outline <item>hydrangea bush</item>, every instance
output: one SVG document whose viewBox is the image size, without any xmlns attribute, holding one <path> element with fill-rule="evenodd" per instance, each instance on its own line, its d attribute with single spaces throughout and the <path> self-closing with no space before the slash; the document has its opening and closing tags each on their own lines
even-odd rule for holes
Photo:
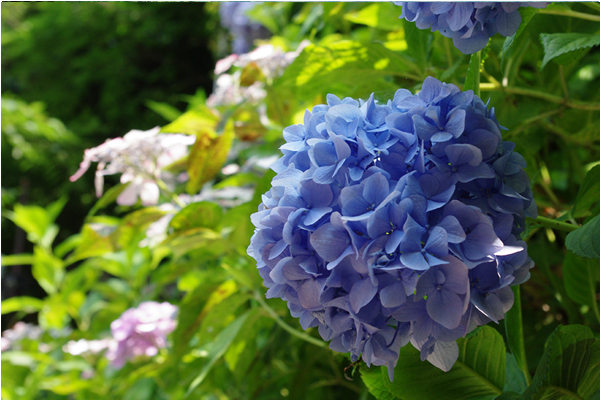
<svg viewBox="0 0 600 400">
<path fill-rule="evenodd" d="M 547 6 L 548 2 L 393 2 L 402 7 L 402 13 L 400 17 L 415 23 L 419 29 L 429 29 L 433 32 L 438 31 L 443 35 L 453 39 L 454 46 L 465 54 L 472 54 L 484 48 L 491 37 L 497 33 L 506 37 L 514 35 L 521 23 L 521 14 L 517 11 L 521 7 L 528 7 L 543 8 Z"/>
<path fill-rule="evenodd" d="M 268 289 L 267 296 L 285 299 L 293 316 L 299 318 L 303 328 L 316 327 L 335 352 L 350 352 L 353 362 L 361 356 L 368 365 L 387 365 L 391 380 L 401 347 L 410 342 L 421 351 L 421 357 L 447 372 L 459 356 L 455 340 L 489 321 L 498 322 L 513 305 L 513 292 L 509 287 L 526 281 L 533 264 L 519 235 L 523 230 L 525 217 L 537 214 L 522 156 L 514 151 L 514 143 L 504 141 L 493 110 L 471 91 L 461 92 L 457 86 L 428 77 L 417 96 L 401 88 L 387 104 L 378 104 L 373 95 L 366 101 L 327 95 L 327 103 L 306 111 L 303 124 L 289 126 L 283 133 L 287 143 L 281 147 L 283 155 L 273 167 L 277 174 L 252 220 L 256 228 L 248 253 L 256 259 L 260 273 Z"/>
</svg>

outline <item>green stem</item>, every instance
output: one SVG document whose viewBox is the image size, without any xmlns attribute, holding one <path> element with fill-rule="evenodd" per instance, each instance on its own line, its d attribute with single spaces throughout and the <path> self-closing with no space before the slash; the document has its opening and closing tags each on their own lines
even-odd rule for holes
<svg viewBox="0 0 600 400">
<path fill-rule="evenodd" d="M 481 50 L 475 53 L 477 69 L 475 70 L 474 83 L 474 94 L 479 97 L 481 97 L 480 83 L 481 77 L 480 78 L 481 72 Z"/>
<path fill-rule="evenodd" d="M 515 358 L 520 369 L 524 374 L 528 387 L 531 382 L 531 377 L 529 370 L 526 356 L 522 318 L 521 300 L 520 291 L 520 286 L 513 286 L 512 288 L 514 295 L 514 303 L 512 308 L 506 313 L 505 320 L 505 328 L 509 346 L 512 353 Z"/>
<path fill-rule="evenodd" d="M 600 16 L 580 12 L 564 9 L 566 10 L 550 9 L 541 9 L 537 11 L 542 14 L 557 15 L 578 18 L 587 20 L 600 22 Z"/>
<path fill-rule="evenodd" d="M 565 231 L 567 232 L 571 232 L 579 228 L 579 226 L 564 222 L 540 216 L 534 219 L 535 218 L 526 217 L 526 221 L 527 221 L 533 224 L 537 224 L 547 228 Z"/>
<path fill-rule="evenodd" d="M 182 208 L 185 208 L 186 206 L 177 195 L 169 190 L 166 185 L 162 180 L 158 179 L 156 179 L 156 183 L 160 189 L 164 192 L 166 196 L 172 198 L 172 199 L 176 204 Z"/>
<path fill-rule="evenodd" d="M 323 341 L 315 338 L 305 333 L 299 331 L 295 329 L 290 326 L 280 318 L 278 314 L 267 304 L 260 293 L 255 291 L 254 296 L 259 303 L 266 311 L 275 321 L 278 325 L 289 333 L 299 338 L 312 344 L 322 348 L 326 348 L 327 344 Z"/>
<path fill-rule="evenodd" d="M 585 110 L 600 110 L 600 103 L 596 103 L 573 100 L 568 100 L 564 98 L 543 92 L 525 88 L 509 87 L 504 87 L 491 83 L 489 84 L 481 84 L 481 90 L 488 91 L 503 91 L 507 93 L 522 95 L 538 98 L 554 103 L 563 105 L 567 107 Z"/>
</svg>

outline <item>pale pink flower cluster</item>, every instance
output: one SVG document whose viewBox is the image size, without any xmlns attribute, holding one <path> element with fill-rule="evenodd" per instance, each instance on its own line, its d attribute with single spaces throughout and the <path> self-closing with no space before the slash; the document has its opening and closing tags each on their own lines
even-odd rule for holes
<svg viewBox="0 0 600 400">
<path fill-rule="evenodd" d="M 290 65 L 310 42 L 305 39 L 294 52 L 286 52 L 270 44 L 262 45 L 250 52 L 242 55 L 233 54 L 217 62 L 215 69 L 216 78 L 214 91 L 207 100 L 207 105 L 212 107 L 219 106 L 229 106 L 238 104 L 244 101 L 255 103 L 259 102 L 266 97 L 265 85 L 262 81 L 257 81 L 248 86 L 241 86 L 241 77 L 242 69 L 253 62 L 267 79 L 271 80 L 282 75 L 286 67 Z M 231 74 L 226 73 L 233 66 L 240 68 Z"/>
<path fill-rule="evenodd" d="M 157 354 L 159 349 L 167 346 L 167 335 L 175 329 L 176 323 L 174 317 L 178 308 L 167 302 L 160 303 L 149 301 L 141 303 L 137 308 L 128 309 L 116 320 L 111 323 L 111 331 L 116 344 L 109 347 L 106 356 L 115 368 L 121 368 L 127 360 L 141 356 L 153 356 Z"/>
<path fill-rule="evenodd" d="M 97 147 L 85 150 L 83 160 L 78 171 L 69 178 L 72 182 L 80 178 L 88 169 L 92 162 L 98 162 L 95 181 L 96 193 L 99 198 L 102 194 L 105 175 L 121 173 L 121 183 L 130 183 L 117 198 L 117 203 L 121 205 L 133 205 L 140 198 L 144 206 L 157 204 L 159 197 L 159 188 L 156 182 L 160 179 L 166 179 L 168 173 L 164 172 L 163 168 L 187 155 L 188 147 L 195 142 L 195 136 L 180 134 L 159 134 L 160 126 L 147 131 L 133 130 L 121 137 L 109 140 Z"/>
<path fill-rule="evenodd" d="M 19 350 L 18 344 L 22 339 L 37 340 L 42 336 L 42 330 L 39 326 L 19 321 L 14 325 L 12 329 L 8 329 L 3 332 L 2 333 L 0 350 L 3 352 L 9 350 Z"/>
</svg>

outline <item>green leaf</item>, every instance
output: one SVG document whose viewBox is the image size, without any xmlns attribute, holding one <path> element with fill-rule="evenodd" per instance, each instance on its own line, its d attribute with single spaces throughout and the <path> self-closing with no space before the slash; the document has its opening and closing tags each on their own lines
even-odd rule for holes
<svg viewBox="0 0 600 400">
<path fill-rule="evenodd" d="M 566 292 L 571 299 L 579 304 L 588 306 L 593 310 L 600 323 L 600 313 L 598 309 L 598 305 L 596 300 L 597 286 L 597 282 L 600 281 L 600 260 L 595 259 L 583 258 L 576 255 L 569 251 L 565 257 L 563 265 L 563 275 Z"/>
<path fill-rule="evenodd" d="M 74 251 L 65 262 L 67 264 L 71 264 L 79 260 L 99 256 L 115 250 L 112 242 L 110 236 L 103 236 L 97 233 L 89 223 L 83 226 L 80 238 L 80 242 Z"/>
<path fill-rule="evenodd" d="M 407 46 L 406 53 L 415 60 L 421 71 L 425 71 L 428 66 L 429 57 L 432 49 L 433 33 L 428 30 L 419 29 L 414 22 L 410 22 L 406 20 L 402 20 Z"/>
<path fill-rule="evenodd" d="M 107 190 L 102 196 L 94 205 L 85 218 L 89 218 L 96 214 L 100 210 L 115 202 L 119 195 L 128 187 L 131 182 L 128 182 L 123 184 L 119 184 Z"/>
<path fill-rule="evenodd" d="M 476 52 L 471 55 L 468 69 L 465 81 L 464 87 L 464 91 L 473 90 L 476 95 L 479 95 L 480 72 L 481 64 L 481 52 Z"/>
<path fill-rule="evenodd" d="M 592 205 L 600 200 L 600 165 L 598 165 L 587 172 L 579 189 L 575 203 L 573 207 L 572 213 L 575 218 L 583 216 L 589 213 L 589 209 Z"/>
<path fill-rule="evenodd" d="M 238 173 L 227 178 L 221 181 L 213 186 L 214 189 L 220 189 L 233 186 L 235 187 L 246 186 L 244 185 L 254 184 L 259 181 L 260 177 L 253 173 L 248 172 L 246 173 Z"/>
<path fill-rule="evenodd" d="M 566 291 L 570 298 L 581 305 L 587 305 L 593 308 L 596 303 L 596 284 L 600 279 L 600 260 L 583 258 L 576 255 L 569 251 L 565 257 L 563 267 L 563 274 Z"/>
<path fill-rule="evenodd" d="M 519 38 L 527 25 L 533 17 L 538 11 L 538 9 L 531 7 L 522 7 L 517 10 L 521 15 L 521 23 L 516 33 L 513 35 L 505 39 L 502 50 L 501 63 L 501 67 L 503 72 L 514 42 Z"/>
<path fill-rule="evenodd" d="M 600 215 L 597 215 L 578 229 L 569 233 L 566 238 L 566 247 L 574 253 L 582 257 L 589 258 L 595 258 L 600 259 Z"/>
<path fill-rule="evenodd" d="M 170 249 L 176 259 L 193 250 L 205 248 L 213 254 L 217 254 L 223 250 L 225 245 L 222 240 L 222 236 L 218 233 L 210 229 L 204 228 L 194 228 L 185 230 L 178 231 L 170 235 L 162 242 L 160 246 L 164 246 Z"/>
<path fill-rule="evenodd" d="M 600 34 L 572 33 L 558 33 L 556 34 L 540 34 L 540 39 L 544 48 L 544 58 L 542 62 L 542 68 L 551 60 L 563 54 L 577 50 L 600 45 Z"/>
<path fill-rule="evenodd" d="M 397 52 L 387 49 L 384 44 L 344 40 L 321 46 L 309 45 L 285 71 L 275 84 L 275 90 L 292 93 L 296 99 L 312 101 L 315 96 L 319 96 L 325 93 L 335 93 L 342 96 L 368 97 L 373 91 L 384 90 L 395 90 L 398 86 L 384 79 L 396 76 L 412 78 L 419 81 L 420 77 L 408 71 L 419 71 L 418 67 Z"/>
<path fill-rule="evenodd" d="M 386 385 L 393 394 L 404 400 L 419 400 L 433 398 L 437 400 L 474 399 L 492 399 L 501 394 L 505 383 L 506 366 L 505 362 L 506 352 L 502 336 L 491 327 L 484 326 L 473 335 L 458 340 L 459 352 L 459 357 L 452 369 L 448 372 L 444 372 L 429 363 L 420 361 L 420 352 L 410 345 L 402 348 L 398 362 L 394 372 L 394 381 L 390 383 L 386 373 L 382 370 L 382 379 L 387 381 Z"/>
<path fill-rule="evenodd" d="M 4 315 L 5 314 L 19 311 L 27 313 L 34 313 L 39 311 L 42 309 L 44 302 L 41 300 L 33 297 L 23 296 L 18 297 L 13 297 L 2 301 L 1 306 L 1 314 Z"/>
<path fill-rule="evenodd" d="M 233 127 L 233 121 L 229 119 L 224 128 L 223 134 L 215 138 L 210 132 L 200 132 L 197 136 L 196 141 L 192 147 L 188 160 L 187 170 L 189 177 L 186 187 L 186 191 L 190 194 L 196 193 L 201 189 L 203 184 L 207 182 L 217 174 L 226 160 L 227 155 L 232 144 L 235 134 Z"/>
<path fill-rule="evenodd" d="M 20 204 L 15 204 L 14 212 L 4 212 L 2 213 L 28 234 L 28 240 L 35 244 L 39 243 L 52 222 L 48 213 L 44 208 L 37 206 L 24 206 Z"/>
<path fill-rule="evenodd" d="M 508 392 L 523 393 L 527 387 L 527 383 L 525 377 L 523 373 L 520 369 L 514 356 L 510 353 L 506 353 L 506 379 L 504 389 L 503 387 L 504 392 Z"/>
<path fill-rule="evenodd" d="M 221 207 L 214 203 L 205 201 L 201 202 L 193 203 L 180 210 L 171 220 L 168 226 L 176 232 L 189 229 L 198 228 L 207 228 L 212 229 L 218 224 L 222 216 L 222 211 Z"/>
<path fill-rule="evenodd" d="M 353 23 L 365 25 L 379 29 L 393 31 L 401 29 L 402 25 L 399 18 L 402 9 L 390 2 L 381 2 L 379 3 L 373 3 L 366 7 L 359 10 L 350 12 L 344 15 L 345 19 Z"/>
<path fill-rule="evenodd" d="M 146 106 L 170 122 L 175 120 L 181 116 L 182 112 L 176 108 L 167 103 L 161 102 L 156 102 L 148 99 L 145 103 Z"/>
<path fill-rule="evenodd" d="M 510 310 L 506 313 L 504 323 L 506 333 L 507 343 L 512 353 L 511 356 L 511 361 L 515 361 L 521 374 L 526 373 L 527 377 L 523 376 L 525 380 L 530 379 L 529 371 L 527 361 L 524 339 L 523 324 L 521 298 L 520 289 L 519 285 L 511 287 L 514 294 L 514 303 Z"/>
<path fill-rule="evenodd" d="M 56 293 L 61 283 L 64 276 L 64 268 L 65 266 L 62 260 L 56 257 L 48 251 L 40 247 L 36 246 L 34 249 L 34 261 L 32 265 L 32 273 L 34 277 L 43 289 L 49 294 Z"/>
<path fill-rule="evenodd" d="M 192 393 L 194 389 L 200 385 L 218 359 L 224 354 L 238 334 L 250 312 L 247 312 L 230 324 L 218 335 L 210 348 L 208 356 L 208 362 L 191 384 L 186 394 L 186 398 Z"/>
<path fill-rule="evenodd" d="M 146 207 L 129 214 L 124 218 L 119 226 L 110 236 L 113 243 L 116 247 L 117 244 L 123 248 L 127 248 L 138 235 L 143 231 L 152 223 L 156 221 L 166 214 L 166 212 L 157 207 Z"/>
<path fill-rule="evenodd" d="M 524 394 L 525 400 L 551 399 L 587 399 L 600 385 L 600 357 L 599 340 L 594 339 L 592 331 L 587 327 L 580 325 L 570 325 L 566 326 L 558 326 L 549 339 L 543 356 L 539 364 L 533 380 L 531 384 Z"/>
<path fill-rule="evenodd" d="M 5 255 L 1 256 L 1 264 L 4 268 L 4 266 L 25 265 L 29 265 L 33 264 L 34 258 L 33 254 L 19 254 L 17 255 Z"/>
<path fill-rule="evenodd" d="M 366 365 L 361 365 L 360 368 L 361 379 L 362 379 L 370 393 L 378 400 L 396 400 L 401 399 L 396 396 L 386 387 L 384 379 L 389 379 L 381 374 L 383 368 L 377 367 L 366 368 Z"/>
</svg>

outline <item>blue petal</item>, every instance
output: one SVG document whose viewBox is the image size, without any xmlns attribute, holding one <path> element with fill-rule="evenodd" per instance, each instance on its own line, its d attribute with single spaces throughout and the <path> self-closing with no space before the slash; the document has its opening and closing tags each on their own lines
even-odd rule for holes
<svg viewBox="0 0 600 400">
<path fill-rule="evenodd" d="M 341 231 L 335 228 L 331 223 L 327 223 L 318 228 L 310 237 L 310 242 L 313 247 L 319 256 L 323 258 L 326 261 L 332 261 L 338 258 L 351 243 L 350 238 L 345 230 Z"/>
<path fill-rule="evenodd" d="M 349 297 L 350 304 L 354 312 L 358 313 L 360 309 L 370 302 L 374 297 L 377 292 L 377 286 L 373 285 L 369 277 L 355 283 L 352 288 L 350 292 Z"/>
<path fill-rule="evenodd" d="M 322 289 L 322 287 L 318 280 L 310 279 L 303 282 L 300 286 L 298 290 L 298 297 L 301 305 L 305 308 L 310 310 L 321 306 L 319 299 Z"/>
<path fill-rule="evenodd" d="M 462 318 L 464 307 L 464 301 L 455 293 L 443 289 L 441 290 L 433 290 L 428 296 L 426 306 L 428 314 L 433 320 L 448 329 L 453 329 L 459 326 Z"/>
</svg>

